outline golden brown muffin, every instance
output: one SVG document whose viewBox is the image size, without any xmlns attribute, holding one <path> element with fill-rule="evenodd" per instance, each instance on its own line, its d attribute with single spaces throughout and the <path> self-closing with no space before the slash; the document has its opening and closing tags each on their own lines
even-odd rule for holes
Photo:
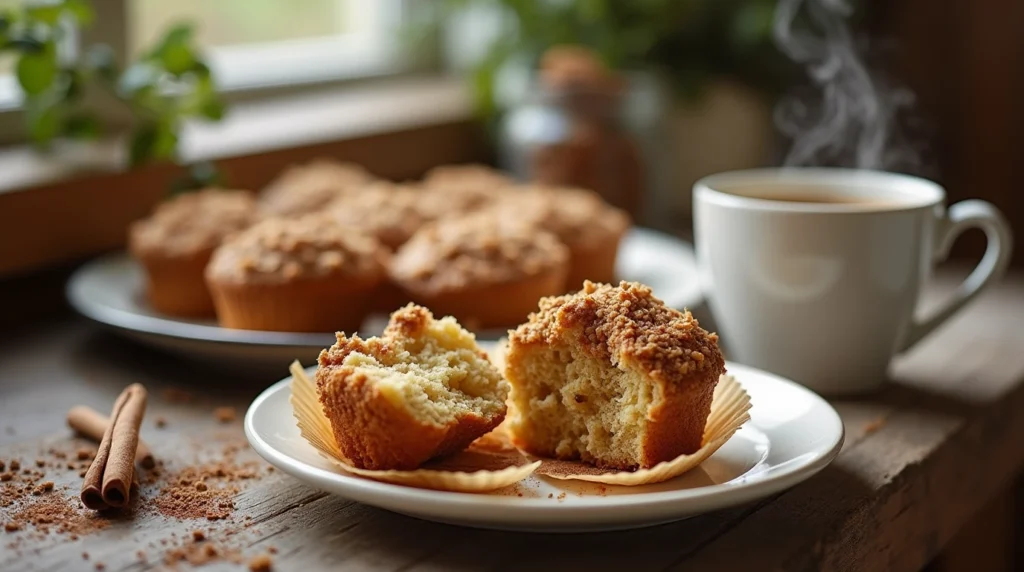
<svg viewBox="0 0 1024 572">
<path fill-rule="evenodd" d="M 425 192 L 421 198 L 421 209 L 429 219 L 436 219 L 460 215 L 474 211 L 486 206 L 500 197 L 504 191 L 515 185 L 515 181 L 503 173 L 486 166 L 477 164 L 465 164 L 461 165 L 447 165 L 436 167 L 426 174 L 422 182 Z"/>
<path fill-rule="evenodd" d="M 458 452 L 499 424 L 504 419 L 508 386 L 469 333 L 450 316 L 436 321 L 428 309 L 411 304 L 393 313 L 381 338 L 361 339 L 338 332 L 336 344 L 320 353 L 316 378 L 319 398 L 342 453 L 356 467 L 375 470 L 395 469 L 404 470 L 414 469 L 433 458 Z"/>
<path fill-rule="evenodd" d="M 581 292 L 542 300 L 539 311 L 531 315 L 529 321 L 510 333 L 504 373 L 512 388 L 509 428 L 516 446 L 540 456 L 581 460 L 601 467 L 625 470 L 647 468 L 699 449 L 717 381 L 725 369 L 716 334 L 705 332 L 690 313 L 668 308 L 642 284 L 623 282 L 616 286 L 586 282 Z"/>
<path fill-rule="evenodd" d="M 384 280 L 387 251 L 374 237 L 352 229 L 344 229 L 328 216 L 315 214 L 293 219 L 268 219 L 228 239 L 215 251 L 206 271 L 206 279 L 214 300 L 219 322 L 225 327 L 244 329 L 299 332 L 355 331 L 369 312 L 373 290 Z"/>
<path fill-rule="evenodd" d="M 505 223 L 491 216 L 482 214 L 436 222 L 423 228 L 398 250 L 392 259 L 389 274 L 392 280 L 404 289 L 414 301 L 425 305 L 442 314 L 454 316 L 472 328 L 507 327 L 522 322 L 542 297 L 563 292 L 568 250 L 551 234 L 528 226 Z"/>
<path fill-rule="evenodd" d="M 261 208 L 270 215 L 283 216 L 295 216 L 317 212 L 342 195 L 358 190 L 376 178 L 358 164 L 341 162 L 329 159 L 318 159 L 305 164 L 291 166 L 264 188 L 259 197 Z"/>
<path fill-rule="evenodd" d="M 430 220 L 420 207 L 421 191 L 413 186 L 380 181 L 372 184 L 357 192 L 349 193 L 329 204 L 325 211 L 346 228 L 357 228 L 374 236 L 389 249 L 394 250 L 403 244 L 424 224 Z"/>
<path fill-rule="evenodd" d="M 258 214 L 254 196 L 249 191 L 207 189 L 181 195 L 159 205 L 150 217 L 133 223 L 129 230 L 129 250 L 145 269 L 147 298 L 155 309 L 166 314 L 187 317 L 208 317 L 214 314 L 213 303 L 203 277 L 204 270 L 214 250 L 227 235 L 245 228 L 257 221 Z"/>
<path fill-rule="evenodd" d="M 513 218 L 519 221 L 529 223 L 554 234 L 570 249 L 570 267 L 566 281 L 568 290 L 574 290 L 582 285 L 584 280 L 599 282 L 613 282 L 619 245 L 630 224 L 629 218 L 626 213 L 603 202 L 597 194 L 583 189 L 544 187 L 533 186 L 506 193 L 492 207 L 505 220 Z"/>
</svg>

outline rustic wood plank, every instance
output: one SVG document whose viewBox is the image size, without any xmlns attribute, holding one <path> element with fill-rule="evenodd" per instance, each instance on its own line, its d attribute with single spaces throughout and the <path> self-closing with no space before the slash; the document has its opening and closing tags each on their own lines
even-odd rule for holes
<svg viewBox="0 0 1024 572">
<path fill-rule="evenodd" d="M 475 530 L 416 520 L 321 493 L 267 468 L 247 447 L 237 452 L 238 462 L 257 462 L 260 477 L 241 482 L 232 518 L 221 521 L 171 519 L 145 508 L 157 490 L 144 486 L 141 507 L 132 519 L 119 520 L 100 532 L 73 540 L 58 534 L 10 546 L 16 535 L 0 533 L 0 570 L 90 569 L 97 560 L 108 570 L 158 570 L 168 546 L 187 544 L 192 530 L 201 528 L 209 539 L 247 558 L 274 548 L 277 569 L 400 570 L 622 568 L 647 569 L 914 569 L 926 563 L 1024 464 L 1024 450 L 1008 445 L 1024 436 L 1024 346 L 1022 276 L 987 295 L 894 368 L 895 383 L 874 397 L 836 402 L 849 434 L 839 460 L 817 477 L 772 499 L 664 526 L 623 532 L 562 536 Z M 271 379 L 255 379 L 216 372 L 119 340 L 82 321 L 29 327 L 0 341 L 0 459 L 33 459 L 51 447 L 78 447 L 62 423 L 67 408 L 79 402 L 106 409 L 121 388 L 134 381 L 146 384 L 153 398 L 142 435 L 171 471 L 199 459 L 215 458 L 242 440 L 240 420 L 224 425 L 214 420 L 213 408 L 226 404 L 242 409 Z M 47 470 L 61 492 L 73 497 L 80 482 L 76 471 Z M 166 399 L 167 387 L 186 388 L 204 399 L 186 404 Z M 203 569 L 238 569 L 239 565 L 222 560 Z M 152 424 L 157 415 L 168 420 L 163 430 Z M 145 549 L 145 562 L 134 553 Z"/>
</svg>

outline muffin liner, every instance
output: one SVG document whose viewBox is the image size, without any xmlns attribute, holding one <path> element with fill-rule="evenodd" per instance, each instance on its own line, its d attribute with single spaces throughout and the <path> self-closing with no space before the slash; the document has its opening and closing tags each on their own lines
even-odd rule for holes
<svg viewBox="0 0 1024 572">
<path fill-rule="evenodd" d="M 485 492 L 511 485 L 528 477 L 541 465 L 541 461 L 531 462 L 515 450 L 488 446 L 486 442 L 481 446 L 471 445 L 466 451 L 438 460 L 429 462 L 422 468 L 410 471 L 390 470 L 369 470 L 355 467 L 344 457 L 336 443 L 329 421 L 323 412 L 317 393 L 315 384 L 308 376 L 297 360 L 289 368 L 293 376 L 290 400 L 301 436 L 325 458 L 349 473 L 374 480 L 415 487 L 458 492 Z"/>
<path fill-rule="evenodd" d="M 723 375 L 716 386 L 710 411 L 703 437 L 703 446 L 693 454 L 681 455 L 670 461 L 666 461 L 647 469 L 632 471 L 611 471 L 580 462 L 545 459 L 536 471 L 538 475 L 565 480 L 579 480 L 605 484 L 632 486 L 657 483 L 676 477 L 698 466 L 729 440 L 741 426 L 749 420 L 750 397 L 733 376 Z"/>
</svg>

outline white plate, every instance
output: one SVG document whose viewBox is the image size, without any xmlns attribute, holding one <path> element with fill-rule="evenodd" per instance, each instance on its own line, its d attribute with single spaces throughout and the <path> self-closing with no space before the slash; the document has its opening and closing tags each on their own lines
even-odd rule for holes
<svg viewBox="0 0 1024 572">
<path fill-rule="evenodd" d="M 68 283 L 67 296 L 72 306 L 85 316 L 145 343 L 182 354 L 192 359 L 204 360 L 221 365 L 235 365 L 255 369 L 275 368 L 282 372 L 293 359 L 311 361 L 322 349 L 334 343 L 334 333 L 295 333 L 223 329 L 212 320 L 189 320 L 165 316 L 152 309 L 145 300 L 142 269 L 134 260 L 123 253 L 93 260 L 75 272 Z M 633 228 L 622 242 L 617 271 L 622 278 L 647 284 L 668 304 L 676 308 L 695 307 L 702 301 L 692 246 L 671 236 L 647 229 Z M 363 334 L 380 333 L 387 318 L 376 315 L 363 324 Z M 505 332 L 477 332 L 480 339 L 496 339 Z"/>
<path fill-rule="evenodd" d="M 310 486 L 366 504 L 428 520 L 483 528 L 559 532 L 576 532 L 627 529 L 669 522 L 767 497 L 803 481 L 828 465 L 841 449 L 844 433 L 842 421 L 834 409 L 823 399 L 798 384 L 749 367 L 728 363 L 727 368 L 752 396 L 751 421 L 700 467 L 665 483 L 635 487 L 604 486 L 532 476 L 508 490 L 487 494 L 440 492 L 372 481 L 347 474 L 325 459 L 300 436 L 292 412 L 288 378 L 267 389 L 251 405 L 245 417 L 245 430 L 249 443 L 266 461 Z"/>
</svg>

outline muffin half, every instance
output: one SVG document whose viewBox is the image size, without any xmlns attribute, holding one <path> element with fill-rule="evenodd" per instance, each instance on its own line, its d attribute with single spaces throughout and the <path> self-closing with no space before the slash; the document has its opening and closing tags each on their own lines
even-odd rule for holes
<svg viewBox="0 0 1024 572">
<path fill-rule="evenodd" d="M 343 228 L 326 215 L 308 215 L 293 219 L 268 219 L 229 239 L 216 250 L 206 271 L 206 278 L 216 306 L 218 321 L 225 327 L 244 329 L 299 332 L 355 331 L 371 308 L 373 290 L 384 280 L 387 252 L 376 239 L 356 230 Z"/>
<path fill-rule="evenodd" d="M 354 466 L 374 470 L 412 470 L 433 458 L 458 452 L 499 424 L 505 417 L 508 386 L 469 333 L 451 317 L 435 320 L 429 310 L 411 304 L 393 313 L 381 338 L 361 339 L 338 332 L 336 344 L 319 354 L 316 379 L 319 398 L 341 451 Z"/>
<path fill-rule="evenodd" d="M 505 375 L 512 387 L 509 427 L 515 445 L 540 456 L 579 460 L 606 468 L 626 470 L 650 467 L 700 449 L 716 383 L 724 370 L 724 360 L 717 344 L 717 335 L 704 331 L 690 314 L 667 307 L 645 285 L 623 282 L 616 286 L 587 283 L 578 293 L 541 300 L 540 310 L 510 334 L 505 360 Z"/>
<path fill-rule="evenodd" d="M 214 316 L 214 305 L 204 280 L 204 270 L 214 250 L 227 235 L 241 230 L 256 222 L 258 215 L 254 196 L 249 191 L 206 189 L 197 192 L 180 195 L 159 205 L 148 218 L 133 223 L 129 230 L 129 250 L 145 269 L 147 298 L 152 306 L 162 313 L 186 317 L 203 317 Z"/>
<path fill-rule="evenodd" d="M 412 300 L 427 306 L 439 313 L 454 316 L 467 326 L 478 328 L 514 326 L 525 319 L 541 297 L 563 292 L 569 251 L 552 235 L 544 231 L 481 214 L 440 221 L 424 227 L 397 251 L 391 262 L 389 273 L 391 279 L 405 290 Z"/>
</svg>

